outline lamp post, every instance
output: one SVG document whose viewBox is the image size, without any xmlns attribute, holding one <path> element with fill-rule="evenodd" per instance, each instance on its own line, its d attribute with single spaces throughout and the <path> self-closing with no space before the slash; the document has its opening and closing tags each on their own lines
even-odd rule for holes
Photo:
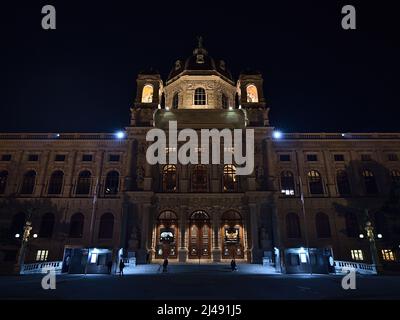
<svg viewBox="0 0 400 320">
<path fill-rule="evenodd" d="M 370 251 L 372 262 L 376 269 L 376 270 L 378 274 L 381 270 L 381 266 L 380 261 L 378 255 L 375 238 L 374 229 L 371 222 L 367 221 L 365 225 L 364 229 L 366 232 L 367 237 L 369 241 Z M 382 234 L 377 234 L 377 238 L 381 239 L 383 237 Z M 364 234 L 360 234 L 359 236 L 362 240 L 364 238 Z"/>
<path fill-rule="evenodd" d="M 18 255 L 17 263 L 15 266 L 14 270 L 16 274 L 20 274 L 22 270 L 24 263 L 26 250 L 28 243 L 31 238 L 37 238 L 38 236 L 37 234 L 33 234 L 31 237 L 32 223 L 29 219 L 25 222 L 25 223 L 21 240 L 21 244 Z M 16 233 L 15 238 L 19 239 L 21 234 L 17 234 Z"/>
</svg>

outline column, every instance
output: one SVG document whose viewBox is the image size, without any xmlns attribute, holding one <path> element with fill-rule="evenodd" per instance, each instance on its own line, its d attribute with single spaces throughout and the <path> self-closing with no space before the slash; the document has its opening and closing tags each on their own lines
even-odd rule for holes
<svg viewBox="0 0 400 320">
<path fill-rule="evenodd" d="M 219 232 L 221 223 L 220 218 L 220 208 L 219 206 L 215 206 L 213 211 L 212 228 L 213 235 L 212 250 L 212 256 L 213 262 L 220 262 L 221 260 L 222 252 L 220 244 L 220 234 Z"/>
<path fill-rule="evenodd" d="M 251 232 L 252 242 L 250 245 L 250 247 L 252 255 L 252 262 L 257 262 L 255 263 L 261 262 L 261 251 L 259 247 L 258 226 L 258 222 L 257 205 L 253 203 L 251 203 L 250 205 L 249 203 L 250 215 L 250 220 Z"/>
<path fill-rule="evenodd" d="M 178 252 L 178 261 L 181 262 L 186 262 L 187 260 L 188 252 L 188 248 L 185 242 L 186 235 L 187 219 L 186 220 L 187 212 L 187 207 L 185 206 L 186 207 L 181 207 L 182 209 L 180 215 L 181 215 L 179 227 L 180 233 L 179 245 Z"/>
</svg>

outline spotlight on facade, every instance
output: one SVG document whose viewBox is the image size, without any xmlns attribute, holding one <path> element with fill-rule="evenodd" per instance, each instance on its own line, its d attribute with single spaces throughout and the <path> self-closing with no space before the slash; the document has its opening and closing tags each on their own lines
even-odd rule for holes
<svg viewBox="0 0 400 320">
<path fill-rule="evenodd" d="M 342 133 L 341 136 L 344 137 L 347 135 L 344 133 Z"/>
<path fill-rule="evenodd" d="M 359 238 L 362 239 L 364 238 L 364 235 L 363 234 L 359 234 Z"/>
<path fill-rule="evenodd" d="M 171 109 L 167 106 L 165 107 L 166 111 L 169 111 Z"/>
<path fill-rule="evenodd" d="M 39 236 L 37 234 L 33 234 L 33 238 L 37 238 Z"/>
<path fill-rule="evenodd" d="M 17 233 L 16 235 L 15 233 L 15 238 L 19 238 L 20 236 L 21 235 Z"/>
<path fill-rule="evenodd" d="M 377 236 L 379 239 L 383 238 L 383 235 L 381 234 L 377 234 Z"/>
<path fill-rule="evenodd" d="M 125 132 L 121 131 L 119 131 L 115 133 L 115 137 L 118 139 L 122 139 L 125 138 Z"/>
<path fill-rule="evenodd" d="M 231 106 L 229 106 L 229 110 L 233 110 L 233 107 Z"/>
<path fill-rule="evenodd" d="M 242 106 L 240 104 L 238 108 L 241 109 L 242 109 Z"/>
<path fill-rule="evenodd" d="M 58 133 L 54 135 L 56 136 L 54 137 L 59 138 L 60 136 L 60 134 Z"/>
<path fill-rule="evenodd" d="M 158 105 L 158 109 L 161 109 L 161 105 L 159 103 Z"/>
<path fill-rule="evenodd" d="M 273 134 L 272 133 L 274 139 L 280 139 L 284 136 L 283 135 L 281 131 L 274 131 Z"/>
<path fill-rule="evenodd" d="M 305 252 L 305 248 L 304 247 L 300 247 L 299 252 Z"/>
</svg>

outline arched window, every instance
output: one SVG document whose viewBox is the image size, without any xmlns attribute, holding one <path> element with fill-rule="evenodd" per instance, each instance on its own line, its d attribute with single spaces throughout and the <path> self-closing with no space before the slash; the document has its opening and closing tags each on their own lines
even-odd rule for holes
<svg viewBox="0 0 400 320">
<path fill-rule="evenodd" d="M 321 212 L 316 214 L 316 222 L 315 220 L 316 225 L 317 237 L 320 238 L 330 238 L 331 236 L 331 232 L 330 225 L 329 216 Z"/>
<path fill-rule="evenodd" d="M 290 171 L 284 171 L 282 172 L 281 173 L 281 193 L 288 196 L 292 196 L 295 195 L 295 183 L 293 173 Z"/>
<path fill-rule="evenodd" d="M 111 239 L 113 236 L 114 221 L 114 217 L 112 213 L 106 213 L 101 216 L 100 221 L 98 238 L 101 239 Z"/>
<path fill-rule="evenodd" d="M 8 172 L 6 171 L 1 171 L 0 174 L 0 194 L 4 194 L 6 189 L 7 182 L 8 176 Z"/>
<path fill-rule="evenodd" d="M 10 236 L 13 237 L 17 234 L 20 234 L 21 237 L 23 235 L 26 217 L 25 213 L 21 212 L 16 214 L 15 214 L 12 219 L 12 221 L 10 227 Z"/>
<path fill-rule="evenodd" d="M 243 219 L 242 218 L 239 212 L 233 210 L 229 210 L 229 211 L 224 212 L 222 216 L 221 217 L 221 221 L 225 222 L 230 221 L 239 222 Z"/>
<path fill-rule="evenodd" d="M 28 195 L 33 193 L 35 185 L 36 177 L 36 172 L 32 170 L 30 171 L 26 172 L 23 178 L 21 189 L 21 192 L 19 193 L 23 194 Z"/>
<path fill-rule="evenodd" d="M 321 195 L 324 193 L 323 188 L 322 180 L 319 172 L 315 170 L 310 170 L 312 171 L 308 172 L 309 188 L 311 194 L 316 195 Z"/>
<path fill-rule="evenodd" d="M 153 86 L 149 84 L 148 84 L 144 86 L 142 92 L 142 103 L 152 103 L 153 101 Z"/>
<path fill-rule="evenodd" d="M 395 185 L 399 185 L 400 183 L 400 171 L 398 170 L 392 170 L 390 174 L 391 175 L 392 183 Z"/>
<path fill-rule="evenodd" d="M 223 178 L 223 187 L 224 191 L 228 192 L 237 191 L 237 186 L 236 167 L 233 165 L 224 165 Z"/>
<path fill-rule="evenodd" d="M 78 178 L 76 192 L 77 195 L 87 195 L 90 193 L 91 181 L 91 174 L 89 171 L 85 170 L 80 173 Z"/>
<path fill-rule="evenodd" d="M 173 97 L 173 101 L 172 105 L 173 109 L 177 109 L 179 106 L 179 96 L 178 92 L 176 92 Z"/>
<path fill-rule="evenodd" d="M 224 94 L 222 94 L 222 107 L 223 109 L 227 109 L 229 106 L 229 102 L 227 96 Z"/>
<path fill-rule="evenodd" d="M 69 237 L 72 238 L 82 238 L 83 234 L 84 222 L 84 217 L 82 213 L 76 213 L 71 217 L 70 224 Z"/>
<path fill-rule="evenodd" d="M 374 174 L 371 170 L 366 169 L 366 170 L 363 171 L 362 174 L 364 181 L 365 191 L 367 195 L 374 195 L 378 193 L 378 190 Z"/>
<path fill-rule="evenodd" d="M 62 191 L 64 174 L 63 172 L 58 170 L 58 171 L 53 172 L 50 178 L 48 189 L 48 194 L 53 195 L 61 194 Z"/>
<path fill-rule="evenodd" d="M 164 211 L 159 214 L 158 219 L 160 221 L 168 221 L 172 220 L 177 221 L 177 215 L 172 211 L 166 210 L 168 211 Z"/>
<path fill-rule="evenodd" d="M 53 213 L 47 213 L 42 216 L 39 233 L 39 238 L 51 238 L 53 234 L 53 232 L 55 221 L 55 217 Z"/>
<path fill-rule="evenodd" d="M 287 237 L 290 238 L 300 238 L 301 236 L 300 222 L 299 219 L 298 215 L 295 213 L 288 213 L 286 216 L 286 225 Z"/>
<path fill-rule="evenodd" d="M 177 187 L 176 165 L 166 165 L 163 167 L 162 180 L 163 191 L 170 192 L 176 191 Z"/>
<path fill-rule="evenodd" d="M 205 105 L 207 104 L 206 95 L 205 89 L 201 88 L 197 88 L 196 90 L 195 88 L 194 101 L 194 105 Z"/>
<path fill-rule="evenodd" d="M 256 86 L 251 84 L 246 87 L 247 98 L 247 102 L 250 103 L 255 103 L 259 102 L 258 97 L 258 92 Z"/>
<path fill-rule="evenodd" d="M 106 195 L 114 195 L 118 193 L 119 185 L 119 173 L 116 171 L 111 171 L 107 174 L 105 184 L 105 188 L 104 190 Z"/>
<path fill-rule="evenodd" d="M 359 234 L 359 228 L 358 219 L 356 214 L 352 212 L 346 212 L 345 217 L 346 228 L 346 232 L 348 237 L 357 237 Z"/>
<path fill-rule="evenodd" d="M 338 170 L 340 171 L 337 171 L 336 177 L 338 192 L 341 196 L 347 196 L 351 194 L 350 184 L 349 181 L 347 173 L 343 170 Z"/>
<path fill-rule="evenodd" d="M 196 165 L 193 167 L 192 176 L 192 191 L 197 192 L 206 192 L 208 189 L 208 171 L 206 166 L 204 165 Z"/>
<path fill-rule="evenodd" d="M 177 215 L 172 211 L 167 210 L 160 213 L 157 220 L 157 238 L 158 240 L 156 252 L 156 257 L 161 258 L 176 257 L 177 253 L 178 227 L 177 223 L 178 219 Z"/>
</svg>

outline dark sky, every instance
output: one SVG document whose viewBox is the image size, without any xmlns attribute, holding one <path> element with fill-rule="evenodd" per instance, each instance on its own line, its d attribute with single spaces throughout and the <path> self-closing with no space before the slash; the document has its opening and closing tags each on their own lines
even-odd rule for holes
<svg viewBox="0 0 400 320">
<path fill-rule="evenodd" d="M 0 6 L 0 131 L 65 132 L 111 132 L 129 124 L 129 109 L 133 104 L 136 88 L 136 76 L 139 71 L 152 67 L 159 69 L 164 81 L 175 60 L 190 55 L 196 43 L 196 36 L 203 35 L 205 46 L 213 57 L 224 59 L 236 78 L 241 70 L 248 67 L 262 71 L 264 78 L 264 92 L 271 110 L 271 125 L 288 132 L 337 132 L 399 131 L 400 88 L 399 84 L 400 56 L 399 11 L 394 6 L 395 1 L 336 1 L 332 0 L 306 1 L 233 1 L 227 2 L 185 1 L 180 3 L 147 1 L 29 1 L 3 1 Z M 341 7 L 346 4 L 354 4 L 357 10 L 357 31 L 346 31 L 341 28 Z M 46 4 L 53 4 L 57 11 L 57 29 L 52 31 L 41 30 L 41 7 Z"/>
</svg>

